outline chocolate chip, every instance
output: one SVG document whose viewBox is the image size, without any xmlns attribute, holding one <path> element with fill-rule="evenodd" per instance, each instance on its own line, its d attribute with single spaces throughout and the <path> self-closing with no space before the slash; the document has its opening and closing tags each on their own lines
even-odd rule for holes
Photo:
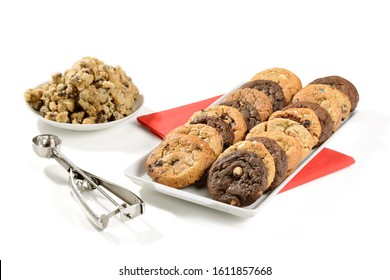
<svg viewBox="0 0 390 280">
<path fill-rule="evenodd" d="M 311 124 L 312 123 L 308 120 L 304 120 L 300 123 L 306 128 L 309 128 Z"/>
</svg>

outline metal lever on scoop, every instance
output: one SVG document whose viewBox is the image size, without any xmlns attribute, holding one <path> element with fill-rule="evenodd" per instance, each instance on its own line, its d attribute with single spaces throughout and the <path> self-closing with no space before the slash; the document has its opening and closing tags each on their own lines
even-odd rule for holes
<svg viewBox="0 0 390 280">
<path fill-rule="evenodd" d="M 121 221 L 125 221 L 144 213 L 145 205 L 143 201 L 136 195 L 130 191 L 118 185 L 112 183 L 79 168 L 68 159 L 59 151 L 62 141 L 58 136 L 49 134 L 43 134 L 37 136 L 32 139 L 34 152 L 39 156 L 45 158 L 53 158 L 69 172 L 69 184 L 71 192 L 88 217 L 95 226 L 102 230 L 106 228 L 110 218 L 119 213 Z M 109 201 L 115 205 L 116 209 L 106 214 L 97 215 L 83 198 L 82 192 L 88 190 L 94 190 L 94 189 L 98 190 Z M 119 203 L 108 194 L 105 189 L 123 201 Z"/>
</svg>

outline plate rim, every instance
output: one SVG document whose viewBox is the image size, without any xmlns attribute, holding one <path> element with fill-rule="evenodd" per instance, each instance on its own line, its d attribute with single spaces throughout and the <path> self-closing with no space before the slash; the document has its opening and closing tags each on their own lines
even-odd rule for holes
<svg viewBox="0 0 390 280">
<path fill-rule="evenodd" d="M 143 155 L 125 169 L 125 175 L 129 178 L 136 184 L 143 188 L 151 189 L 159 193 L 173 197 L 203 206 L 244 218 L 248 218 L 255 215 L 277 194 L 294 178 L 296 174 L 310 162 L 312 158 L 316 156 L 324 147 L 321 144 L 321 146 L 312 150 L 312 151 L 284 181 L 271 192 L 263 195 L 251 205 L 244 207 L 238 207 L 214 200 L 210 197 L 205 197 L 185 190 L 194 186 L 192 185 L 179 189 L 173 188 L 153 181 L 150 179 L 146 179 L 136 175 L 131 171 L 135 168 L 140 167 L 140 163 L 144 163 L 147 156 L 153 149 Z M 140 176 L 146 175 L 145 173 Z"/>
<path fill-rule="evenodd" d="M 31 113 L 40 121 L 48 125 L 59 128 L 72 131 L 95 131 L 110 128 L 133 118 L 136 113 L 143 107 L 145 100 L 144 94 L 140 94 L 137 98 L 134 103 L 133 108 L 135 108 L 131 114 L 122 118 L 117 120 L 104 123 L 94 124 L 80 124 L 62 123 L 46 119 L 41 116 L 38 111 L 37 111 L 30 106 L 26 100 L 25 103 Z"/>
</svg>

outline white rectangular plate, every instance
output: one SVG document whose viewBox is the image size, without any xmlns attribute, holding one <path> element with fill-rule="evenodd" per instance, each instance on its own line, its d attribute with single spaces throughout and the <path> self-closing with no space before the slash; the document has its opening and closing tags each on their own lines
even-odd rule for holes
<svg viewBox="0 0 390 280">
<path fill-rule="evenodd" d="M 190 202 L 241 217 L 249 217 L 253 216 L 257 213 L 301 170 L 324 146 L 324 143 L 321 146 L 314 149 L 312 151 L 299 165 L 294 172 L 290 175 L 273 191 L 271 193 L 262 195 L 256 202 L 249 206 L 245 207 L 238 207 L 229 205 L 212 199 L 208 191 L 207 186 L 193 185 L 188 186 L 182 189 L 177 189 L 153 182 L 146 172 L 146 166 L 145 164 L 149 153 L 145 155 L 126 168 L 125 173 L 133 182 L 143 187 L 148 188 L 167 195 Z M 355 112 L 353 112 L 348 119 L 341 124 L 343 124 L 349 120 Z M 218 104 L 219 100 L 218 100 L 213 104 Z M 336 133 L 341 129 L 340 128 L 334 133 Z M 151 147 L 151 152 L 154 147 Z"/>
</svg>

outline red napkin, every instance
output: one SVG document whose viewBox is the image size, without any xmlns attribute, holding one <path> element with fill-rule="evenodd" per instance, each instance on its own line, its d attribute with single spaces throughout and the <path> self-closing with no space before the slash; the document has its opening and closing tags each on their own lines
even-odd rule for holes
<svg viewBox="0 0 390 280">
<path fill-rule="evenodd" d="M 323 148 L 320 152 L 299 171 L 283 188 L 279 193 L 286 191 L 316 179 L 334 172 L 353 164 L 355 162 L 354 158 L 331 149 L 327 148 Z"/>
<path fill-rule="evenodd" d="M 194 112 L 198 111 L 205 108 L 222 96 L 220 95 L 204 100 L 193 103 L 170 109 L 146 115 L 140 116 L 137 118 L 138 122 L 147 127 L 151 131 L 158 136 L 162 138 L 170 131 L 178 126 L 183 124 L 187 122 Z"/>
<path fill-rule="evenodd" d="M 329 174 L 353 164 L 355 161 L 352 157 L 324 147 L 314 158 L 301 169 L 279 193 L 289 190 L 308 182 Z M 182 124 L 186 123 L 193 113 L 205 108 L 222 96 L 216 96 L 211 98 L 186 105 L 138 117 L 137 121 L 159 137 L 162 138 L 173 129 Z"/>
</svg>

